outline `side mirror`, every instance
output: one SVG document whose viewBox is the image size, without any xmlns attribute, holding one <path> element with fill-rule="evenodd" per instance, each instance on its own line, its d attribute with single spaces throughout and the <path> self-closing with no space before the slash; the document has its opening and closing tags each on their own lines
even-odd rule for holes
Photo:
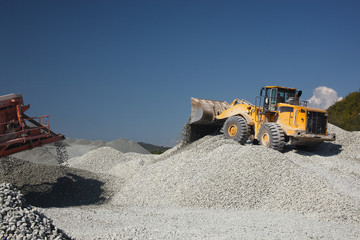
<svg viewBox="0 0 360 240">
<path fill-rule="evenodd" d="M 269 98 L 267 96 L 265 99 L 265 104 L 269 104 Z"/>
<path fill-rule="evenodd" d="M 262 88 L 260 91 L 260 96 L 263 96 L 263 91 L 264 93 L 265 88 Z"/>
<path fill-rule="evenodd" d="M 300 89 L 296 94 L 299 99 L 302 94 L 302 91 Z"/>
</svg>

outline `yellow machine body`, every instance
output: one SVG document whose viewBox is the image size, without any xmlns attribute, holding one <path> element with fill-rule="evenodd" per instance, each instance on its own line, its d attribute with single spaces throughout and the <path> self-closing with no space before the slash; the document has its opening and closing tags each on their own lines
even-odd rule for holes
<svg viewBox="0 0 360 240">
<path fill-rule="evenodd" d="M 190 123 L 204 125 L 208 124 L 212 126 L 216 124 L 226 126 L 226 120 L 234 116 L 238 116 L 244 119 L 248 127 L 249 131 L 248 136 L 250 140 L 260 141 L 263 134 L 259 133 L 265 123 L 276 123 L 276 128 L 282 128 L 277 131 L 284 135 L 284 141 L 294 145 L 314 145 L 326 141 L 331 141 L 335 140 L 335 134 L 328 134 L 327 127 L 328 123 L 327 118 L 327 112 L 321 109 L 312 108 L 308 107 L 304 104 L 299 103 L 299 99 L 301 91 L 297 92 L 295 88 L 289 88 L 277 86 L 267 86 L 261 90 L 261 96 L 257 97 L 259 104 L 254 105 L 247 101 L 236 99 L 230 104 L 224 102 L 199 99 L 192 98 L 192 114 L 190 118 Z M 199 113 L 203 113 L 207 118 L 201 118 Z M 193 112 L 197 112 L 197 116 L 193 118 Z M 197 100 L 201 103 L 193 104 Z M 220 110 L 217 106 L 221 106 Z"/>
</svg>

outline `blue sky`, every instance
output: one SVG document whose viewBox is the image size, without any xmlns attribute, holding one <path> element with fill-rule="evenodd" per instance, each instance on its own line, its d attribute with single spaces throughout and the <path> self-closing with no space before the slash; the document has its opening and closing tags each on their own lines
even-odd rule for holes
<svg viewBox="0 0 360 240">
<path fill-rule="evenodd" d="M 279 85 L 293 87 L 303 90 L 303 100 L 310 99 L 318 86 L 334 89 L 339 97 L 360 89 L 360 1 L 308 1 L 304 0 L 228 1 L 185 1 L 131 0 L 127 1 L 27 0 L 0 0 L 0 75 L 1 83 L 0 94 L 22 93 L 25 103 L 30 103 L 31 107 L 27 114 L 33 116 L 49 114 L 52 129 L 69 137 L 78 138 L 111 140 L 123 138 L 170 146 L 174 144 L 190 113 L 190 97 L 206 98 L 231 102 L 235 98 L 243 98 L 253 102 L 262 87 L 266 85 Z"/>
</svg>

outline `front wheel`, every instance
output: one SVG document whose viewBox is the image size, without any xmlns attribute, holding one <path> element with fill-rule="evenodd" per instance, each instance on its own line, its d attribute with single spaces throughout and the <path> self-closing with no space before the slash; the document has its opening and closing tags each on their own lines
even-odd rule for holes
<svg viewBox="0 0 360 240">
<path fill-rule="evenodd" d="M 243 145 L 247 140 L 249 138 L 250 128 L 246 121 L 243 117 L 237 116 L 231 116 L 225 121 L 223 129 L 225 138 L 228 139 L 232 139 L 238 142 Z"/>
<path fill-rule="evenodd" d="M 281 151 L 284 149 L 285 143 L 285 136 L 283 131 L 280 125 L 276 123 L 264 123 L 261 127 L 258 135 L 259 143 L 264 146 L 275 149 L 276 150 Z"/>
</svg>

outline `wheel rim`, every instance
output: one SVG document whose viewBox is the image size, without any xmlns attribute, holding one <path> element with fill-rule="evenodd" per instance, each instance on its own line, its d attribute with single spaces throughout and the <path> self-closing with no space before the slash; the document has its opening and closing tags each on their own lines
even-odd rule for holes
<svg viewBox="0 0 360 240">
<path fill-rule="evenodd" d="M 261 139 L 263 141 L 261 141 L 263 145 L 268 147 L 270 144 L 270 137 L 268 133 L 263 133 Z"/>
<path fill-rule="evenodd" d="M 238 127 L 234 124 L 233 124 L 229 126 L 228 131 L 229 136 L 232 137 L 236 136 L 236 135 L 238 131 Z"/>
</svg>

